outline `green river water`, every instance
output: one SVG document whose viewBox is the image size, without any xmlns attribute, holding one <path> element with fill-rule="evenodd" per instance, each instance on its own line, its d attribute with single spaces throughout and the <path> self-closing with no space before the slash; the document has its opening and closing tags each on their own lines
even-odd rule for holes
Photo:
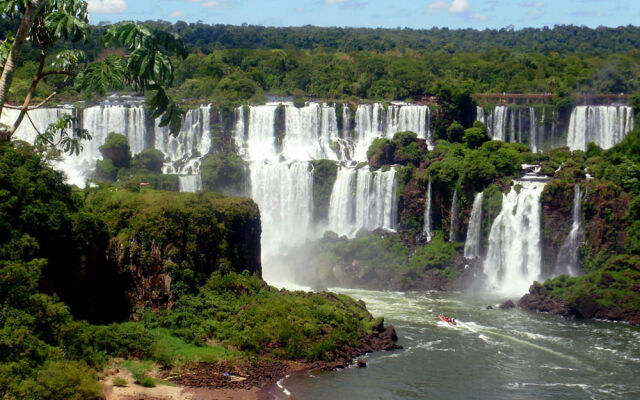
<svg viewBox="0 0 640 400">
<path fill-rule="evenodd" d="M 532 313 L 517 309 L 499 310 L 496 305 L 506 299 L 487 294 L 416 292 L 410 293 L 331 289 L 365 301 L 373 316 L 384 316 L 386 323 L 395 325 L 403 350 L 374 353 L 366 356 L 367 368 L 354 367 L 334 372 L 312 372 L 288 377 L 279 382 L 280 390 L 275 396 L 284 399 L 566 399 L 640 399 L 640 328 L 625 324 L 600 321 L 569 320 L 558 316 Z M 451 327 L 438 320 L 437 313 L 451 315 L 463 323 L 458 327 Z M 485 309 L 490 304 L 496 309 Z"/>
</svg>

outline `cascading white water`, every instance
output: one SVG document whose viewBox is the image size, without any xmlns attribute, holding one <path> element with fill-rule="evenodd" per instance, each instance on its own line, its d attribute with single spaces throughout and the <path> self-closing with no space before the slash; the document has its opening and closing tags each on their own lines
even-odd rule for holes
<svg viewBox="0 0 640 400">
<path fill-rule="evenodd" d="M 325 159 L 337 160 L 337 156 L 331 147 L 331 141 L 336 140 L 337 134 L 337 121 L 334 107 L 322 106 L 317 103 L 311 103 L 306 106 L 301 108 L 294 107 L 292 104 L 285 104 L 285 126 L 286 128 L 282 155 L 288 160 L 302 160 Z"/>
<path fill-rule="evenodd" d="M 72 113 L 73 109 L 69 108 L 41 108 L 29 111 L 14 134 L 13 140 L 21 140 L 33 144 L 38 132 L 43 133 L 51 123 L 54 123 L 61 115 Z M 12 126 L 18 118 L 20 111 L 15 109 L 4 108 L 0 122 L 5 125 Z"/>
<path fill-rule="evenodd" d="M 530 118 L 529 122 L 530 128 L 529 126 L 530 136 L 530 147 L 532 152 L 537 152 L 537 145 L 538 143 L 537 128 L 535 110 L 533 107 L 529 107 L 529 118 Z"/>
<path fill-rule="evenodd" d="M 473 259 L 479 257 L 481 252 L 480 246 L 481 234 L 482 210 L 483 192 L 479 192 L 475 196 L 469 222 L 464 250 L 464 256 L 469 259 Z"/>
<path fill-rule="evenodd" d="M 555 274 L 565 274 L 571 276 L 576 276 L 579 271 L 579 252 L 584 232 L 582 218 L 582 193 L 579 185 L 576 184 L 574 188 L 574 197 L 572 213 L 572 227 L 558 253 L 555 268 L 554 270 Z"/>
<path fill-rule="evenodd" d="M 261 218 L 263 233 L 263 248 L 268 255 L 276 254 L 279 250 L 294 246 L 305 241 L 309 235 L 313 212 L 313 177 L 309 162 L 271 163 L 266 161 L 253 163 L 250 170 L 251 184 L 251 196 L 257 203 L 261 211 Z"/>
<path fill-rule="evenodd" d="M 429 179 L 426 201 L 424 216 L 423 233 L 425 237 L 427 242 L 430 242 L 433 238 L 432 215 L 432 188 L 431 179 Z"/>
<path fill-rule="evenodd" d="M 355 117 L 354 154 L 352 159 L 358 161 L 367 161 L 366 152 L 374 139 L 383 137 L 392 138 L 395 133 L 403 131 L 410 131 L 415 132 L 420 139 L 425 139 L 429 148 L 432 149 L 434 144 L 433 134 L 430 128 L 431 120 L 431 113 L 429 107 L 425 105 L 410 105 L 403 103 L 392 104 L 388 106 L 386 112 L 381 104 L 376 103 L 372 105 L 366 104 L 362 104 L 358 106 Z"/>
<path fill-rule="evenodd" d="M 366 153 L 369 147 L 375 139 L 382 136 L 380 128 L 380 113 L 382 106 L 376 103 L 377 104 L 371 105 L 363 104 L 358 106 L 355 116 L 355 135 L 354 140 L 355 142 L 353 159 L 359 161 L 366 161 L 367 159 Z"/>
<path fill-rule="evenodd" d="M 506 141 L 507 119 L 509 111 L 508 107 L 504 106 L 496 106 L 491 114 L 489 115 L 488 124 L 489 133 L 493 140 Z"/>
<path fill-rule="evenodd" d="M 200 175 L 179 175 L 179 192 L 196 192 L 202 190 L 202 181 Z"/>
<path fill-rule="evenodd" d="M 485 123 L 485 118 L 484 109 L 483 107 L 478 105 L 477 107 L 476 105 L 476 120 L 481 121 L 479 122 Z"/>
<path fill-rule="evenodd" d="M 397 185 L 395 168 L 385 171 L 372 171 L 367 167 L 357 169 L 350 167 L 340 167 L 330 200 L 329 213 L 329 224 L 328 229 L 342 235 L 353 236 L 361 229 L 371 230 L 380 227 L 392 230 L 396 228 L 396 191 Z"/>
<path fill-rule="evenodd" d="M 633 108 L 628 106 L 577 106 L 572 112 L 569 125 L 569 129 L 567 141 L 567 146 L 572 150 L 581 150 L 586 151 L 588 142 L 593 142 L 604 149 L 610 148 L 621 141 L 633 128 L 634 124 Z"/>
<path fill-rule="evenodd" d="M 451 205 L 450 216 L 450 222 L 449 241 L 454 243 L 457 239 L 458 215 L 458 199 L 457 188 L 454 192 Z"/>
<path fill-rule="evenodd" d="M 515 185 L 507 195 L 503 195 L 502 210 L 493 222 L 489 237 L 489 245 L 484 264 L 484 271 L 488 278 L 488 282 L 492 288 L 501 292 L 518 294 L 525 293 L 533 281 L 539 278 L 541 271 L 540 224 L 540 195 L 544 187 L 544 183 L 534 180 L 514 181 Z"/>
<path fill-rule="evenodd" d="M 155 120 L 155 141 L 154 145 L 155 149 L 162 151 L 166 157 L 165 164 L 163 169 L 164 173 L 179 174 L 195 174 L 199 173 L 201 160 L 209 151 L 211 146 L 210 127 L 211 104 L 194 109 L 188 110 L 184 116 L 179 134 L 176 136 L 172 135 L 168 127 L 159 128 L 159 120 Z"/>
</svg>

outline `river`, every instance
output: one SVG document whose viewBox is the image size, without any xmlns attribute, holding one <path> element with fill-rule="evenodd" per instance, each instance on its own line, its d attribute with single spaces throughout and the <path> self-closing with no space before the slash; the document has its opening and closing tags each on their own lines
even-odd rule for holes
<svg viewBox="0 0 640 400">
<path fill-rule="evenodd" d="M 340 289 L 331 289 L 365 301 L 372 315 L 385 317 L 385 322 L 395 325 L 403 350 L 373 353 L 366 356 L 367 368 L 354 367 L 334 372 L 311 372 L 286 378 L 279 383 L 284 391 L 278 397 L 285 399 L 499 399 L 640 399 L 640 328 L 618 323 L 564 319 L 558 316 L 532 313 L 518 309 L 500 310 L 496 306 L 505 299 L 489 294 L 418 292 L 403 293 Z M 458 327 L 451 327 L 437 319 L 438 312 L 453 316 L 462 324 Z M 486 309 L 489 304 L 495 309 Z"/>
</svg>

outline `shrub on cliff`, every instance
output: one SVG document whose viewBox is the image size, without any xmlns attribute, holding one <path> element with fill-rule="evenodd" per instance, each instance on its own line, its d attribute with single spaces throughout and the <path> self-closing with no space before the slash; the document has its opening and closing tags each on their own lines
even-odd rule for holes
<svg viewBox="0 0 640 400">
<path fill-rule="evenodd" d="M 218 191 L 236 195 L 244 193 L 245 185 L 247 178 L 247 167 L 245 161 L 235 153 L 227 152 L 208 155 L 203 162 L 200 171 L 202 179 L 203 189 L 211 191 Z"/>
<path fill-rule="evenodd" d="M 329 204 L 334 184 L 337 178 L 337 166 L 335 162 L 330 160 L 317 160 L 311 162 L 313 169 L 313 186 L 314 220 L 317 221 L 328 219 Z"/>
<path fill-rule="evenodd" d="M 147 149 L 134 156 L 132 162 L 132 167 L 136 169 L 142 169 L 153 172 L 161 174 L 164 160 L 164 154 L 160 150 L 152 149 Z"/>
<path fill-rule="evenodd" d="M 389 139 L 383 138 L 376 138 L 372 143 L 367 151 L 367 156 L 370 166 L 374 168 L 378 168 L 384 165 L 388 165 L 393 164 L 394 160 L 394 155 L 396 148 L 397 144 L 393 141 Z"/>
<path fill-rule="evenodd" d="M 130 167 L 131 157 L 130 147 L 126 136 L 111 131 L 108 135 L 103 145 L 99 147 L 100 152 L 103 158 L 111 160 L 116 168 L 126 168 Z"/>
</svg>

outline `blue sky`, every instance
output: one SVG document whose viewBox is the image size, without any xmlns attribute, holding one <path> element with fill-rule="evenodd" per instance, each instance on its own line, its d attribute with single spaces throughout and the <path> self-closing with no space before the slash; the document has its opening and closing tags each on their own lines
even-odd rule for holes
<svg viewBox="0 0 640 400">
<path fill-rule="evenodd" d="M 459 28 L 502 28 L 513 24 L 514 28 L 552 26 L 556 24 L 586 25 L 592 27 L 602 26 L 640 25 L 640 0 L 432 0 L 253 0 L 88 0 L 91 23 L 106 21 L 161 19 L 173 22 L 180 20 L 191 22 L 201 21 L 211 24 L 221 23 L 238 25 L 244 23 L 269 26 L 299 26 L 304 25 L 366 27 L 399 27 L 422 28 L 440 27 Z"/>
</svg>

